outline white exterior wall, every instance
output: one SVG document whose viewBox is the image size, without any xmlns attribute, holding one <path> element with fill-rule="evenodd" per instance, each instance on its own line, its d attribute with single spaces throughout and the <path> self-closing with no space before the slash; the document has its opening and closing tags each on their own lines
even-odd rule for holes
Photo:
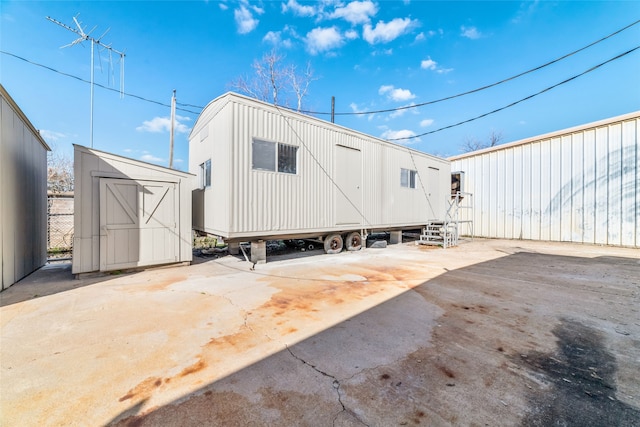
<svg viewBox="0 0 640 427">
<path fill-rule="evenodd" d="M 474 223 L 474 235 L 482 237 L 574 242 L 634 247 L 640 247 L 640 176 L 637 171 L 640 164 L 640 111 L 622 116 L 451 158 L 453 171 L 465 171 L 465 191 L 473 194 L 474 203 L 473 218 L 466 217 L 471 211 L 461 211 L 461 219 L 472 219 Z"/>
<path fill-rule="evenodd" d="M 0 264 L 0 289 L 5 289 L 37 269 L 46 263 L 47 205 L 47 153 L 50 149 L 34 127 L 2 86 L 0 85 Z"/>
<path fill-rule="evenodd" d="M 317 119 L 234 94 L 226 94 L 211 102 L 198 118 L 190 137 L 190 171 L 195 174 L 200 164 L 212 158 L 212 187 L 194 192 L 194 211 L 203 210 L 194 214 L 194 228 L 228 238 L 233 238 L 318 233 L 362 228 L 369 229 L 424 225 L 430 219 L 443 219 L 450 182 L 450 166 L 448 161 L 415 151 Z M 337 175 L 335 156 L 337 146 L 350 147 L 361 151 L 361 199 L 352 201 L 360 206 L 361 220 L 358 224 L 338 225 L 336 216 L 340 195 L 334 183 Z M 254 137 L 298 147 L 297 174 L 286 174 L 252 169 L 252 141 Z M 416 170 L 426 189 L 427 197 L 419 180 L 415 189 L 401 188 L 400 183 L 400 168 Z M 437 169 L 437 177 L 429 177 L 429 167 Z"/>
<path fill-rule="evenodd" d="M 108 178 L 178 183 L 178 193 L 177 200 L 179 213 L 179 229 L 180 247 L 176 262 L 192 261 L 191 210 L 191 193 L 195 185 L 193 175 L 84 147 L 74 145 L 74 156 L 75 189 L 74 194 L 74 237 L 72 274 L 100 271 L 100 178 Z"/>
</svg>

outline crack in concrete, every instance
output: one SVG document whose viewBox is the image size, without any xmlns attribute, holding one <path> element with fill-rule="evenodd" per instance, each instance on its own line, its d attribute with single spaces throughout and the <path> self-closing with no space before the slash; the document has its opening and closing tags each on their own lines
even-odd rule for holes
<svg viewBox="0 0 640 427">
<path fill-rule="evenodd" d="M 285 344 L 285 347 L 292 357 L 324 376 L 328 378 L 332 379 L 332 387 L 336 390 L 338 401 L 342 408 L 342 410 L 336 414 L 332 421 L 332 424 L 334 427 L 338 417 L 341 413 L 346 412 L 350 414 L 359 422 L 366 427 L 371 427 L 367 424 L 356 415 L 355 412 L 347 408 L 342 400 L 342 395 L 340 390 L 341 386 L 340 380 L 331 374 L 321 370 L 317 366 L 310 363 L 293 353 L 290 347 Z"/>
</svg>

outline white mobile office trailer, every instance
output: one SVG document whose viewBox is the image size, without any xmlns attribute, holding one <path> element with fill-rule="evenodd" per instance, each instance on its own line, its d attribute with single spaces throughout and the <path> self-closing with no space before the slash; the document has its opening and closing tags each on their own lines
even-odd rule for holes
<svg viewBox="0 0 640 427">
<path fill-rule="evenodd" d="M 199 176 L 200 188 L 193 193 L 193 226 L 195 230 L 223 237 L 230 242 L 299 238 L 321 238 L 328 253 L 342 250 L 344 237 L 347 249 L 360 249 L 361 236 L 373 231 L 419 228 L 431 220 L 444 218 L 446 199 L 450 194 L 450 163 L 446 160 L 423 153 L 322 120 L 233 93 L 227 93 L 211 101 L 200 114 L 189 137 L 189 171 Z"/>
</svg>

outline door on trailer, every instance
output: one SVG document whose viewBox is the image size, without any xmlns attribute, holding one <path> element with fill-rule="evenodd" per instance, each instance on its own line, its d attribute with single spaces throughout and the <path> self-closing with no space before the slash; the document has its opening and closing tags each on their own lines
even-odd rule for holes
<svg viewBox="0 0 640 427">
<path fill-rule="evenodd" d="M 336 168 L 335 175 L 335 181 L 339 189 L 336 189 L 335 206 L 337 225 L 348 224 L 361 224 L 363 219 L 361 214 L 362 208 L 362 194 L 361 190 L 362 170 L 361 151 L 359 150 L 337 145 L 335 153 L 335 162 Z"/>
<path fill-rule="evenodd" d="M 429 218 L 431 219 L 444 220 L 444 213 L 442 209 L 444 209 L 444 199 L 442 199 L 440 188 L 440 172 L 438 168 L 428 167 L 427 186 L 428 201 L 429 203 L 428 210 Z"/>
<path fill-rule="evenodd" d="M 100 270 L 104 271 L 175 262 L 179 247 L 179 236 L 177 228 L 176 183 L 102 178 L 100 182 Z"/>
</svg>

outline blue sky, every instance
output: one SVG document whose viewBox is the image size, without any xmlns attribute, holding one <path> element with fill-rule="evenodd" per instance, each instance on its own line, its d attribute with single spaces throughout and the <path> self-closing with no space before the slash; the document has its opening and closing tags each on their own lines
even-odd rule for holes
<svg viewBox="0 0 640 427">
<path fill-rule="evenodd" d="M 485 86 L 538 66 L 579 49 L 640 19 L 640 1 L 536 1 L 532 2 L 348 1 L 301 2 L 296 0 L 251 2 L 243 1 L 0 1 L 0 51 L 0 81 L 55 150 L 71 156 L 71 144 L 89 145 L 90 85 L 19 59 L 13 55 L 83 79 L 90 80 L 90 43 L 61 48 L 77 38 L 73 33 L 47 20 L 47 15 L 74 28 L 74 15 L 95 38 L 110 30 L 100 41 L 126 53 L 124 72 L 124 91 L 148 100 L 118 95 L 121 75 L 119 59 L 103 50 L 95 54 L 95 82 L 116 91 L 95 87 L 94 112 L 94 148 L 167 166 L 169 151 L 169 107 L 172 91 L 176 89 L 178 103 L 191 105 L 179 111 L 174 166 L 185 171 L 188 166 L 188 135 L 202 106 L 231 89 L 230 83 L 241 75 L 252 76 L 252 63 L 274 49 L 300 71 L 308 62 L 315 74 L 303 107 L 309 111 L 329 112 L 333 95 L 337 114 L 389 109 L 428 102 Z M 442 156 L 457 155 L 466 138 L 486 139 L 492 131 L 502 134 L 503 143 L 640 110 L 640 49 L 570 82 L 510 108 L 460 126 L 400 142 L 418 150 Z M 470 119 L 534 94 L 640 45 L 640 23 L 594 46 L 540 70 L 486 90 L 431 105 L 384 113 L 336 116 L 336 123 L 385 139 L 417 135 Z"/>
</svg>

